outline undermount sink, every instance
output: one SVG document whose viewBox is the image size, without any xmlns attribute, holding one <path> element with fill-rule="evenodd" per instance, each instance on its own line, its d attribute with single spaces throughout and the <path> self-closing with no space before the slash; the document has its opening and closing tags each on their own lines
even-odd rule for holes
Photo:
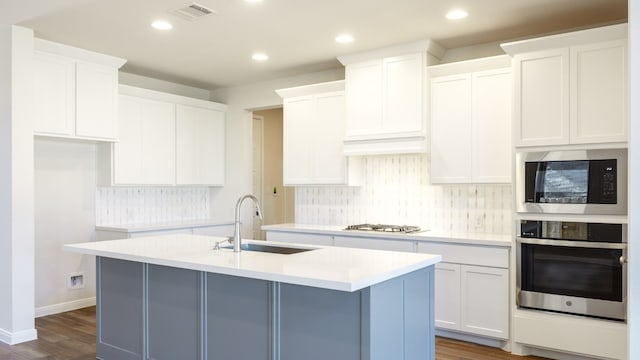
<svg viewBox="0 0 640 360">
<path fill-rule="evenodd" d="M 246 243 L 241 245 L 241 251 L 250 251 L 270 253 L 283 254 L 292 254 L 314 250 L 314 248 L 299 248 L 279 246 L 264 245 L 260 244 L 250 243 Z M 233 248 L 233 246 L 224 246 L 225 249 Z"/>
</svg>

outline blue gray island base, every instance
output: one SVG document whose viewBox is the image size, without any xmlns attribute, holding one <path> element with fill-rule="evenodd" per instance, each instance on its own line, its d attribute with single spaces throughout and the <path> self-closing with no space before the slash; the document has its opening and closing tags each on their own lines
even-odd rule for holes
<svg viewBox="0 0 640 360">
<path fill-rule="evenodd" d="M 162 266 L 97 256 L 96 260 L 97 272 L 97 358 L 105 360 L 149 359 L 160 360 L 327 360 L 435 360 L 434 347 L 433 265 L 354 292 L 348 292 Z"/>
</svg>

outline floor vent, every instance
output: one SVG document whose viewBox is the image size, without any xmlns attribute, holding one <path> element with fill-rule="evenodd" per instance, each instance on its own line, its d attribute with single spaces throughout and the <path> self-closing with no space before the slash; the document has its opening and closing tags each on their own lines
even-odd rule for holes
<svg viewBox="0 0 640 360">
<path fill-rule="evenodd" d="M 174 10 L 173 13 L 184 19 L 192 21 L 203 17 L 207 15 L 213 14 L 217 13 L 215 11 L 197 3 L 193 3 L 185 7 Z"/>
</svg>

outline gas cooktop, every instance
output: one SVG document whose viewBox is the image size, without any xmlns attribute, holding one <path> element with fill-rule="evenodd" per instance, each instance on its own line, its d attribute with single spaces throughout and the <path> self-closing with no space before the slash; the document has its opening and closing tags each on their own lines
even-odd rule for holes
<svg viewBox="0 0 640 360">
<path fill-rule="evenodd" d="M 372 231 L 383 232 L 411 233 L 421 231 L 420 227 L 416 226 L 400 225 L 374 224 L 358 224 L 356 225 L 348 225 L 344 230 Z"/>
</svg>

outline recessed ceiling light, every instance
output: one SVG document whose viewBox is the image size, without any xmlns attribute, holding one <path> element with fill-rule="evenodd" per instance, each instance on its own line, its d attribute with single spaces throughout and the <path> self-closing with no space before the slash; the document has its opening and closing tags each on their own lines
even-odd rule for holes
<svg viewBox="0 0 640 360">
<path fill-rule="evenodd" d="M 336 42 L 341 43 L 350 43 L 354 41 L 354 37 L 348 34 L 343 34 L 338 36 L 335 39 Z"/>
<path fill-rule="evenodd" d="M 446 14 L 446 18 L 450 20 L 457 20 L 466 18 L 468 16 L 468 12 L 467 11 L 458 9 L 459 10 L 454 10 L 450 11 Z"/>
<path fill-rule="evenodd" d="M 151 25 L 152 27 L 158 30 L 171 30 L 173 27 L 174 26 L 170 23 L 166 21 L 160 20 L 155 20 L 157 21 L 153 21 Z"/>
<path fill-rule="evenodd" d="M 252 55 L 252 59 L 256 61 L 265 61 L 269 59 L 268 55 L 267 55 L 263 53 L 256 53 Z"/>
</svg>

